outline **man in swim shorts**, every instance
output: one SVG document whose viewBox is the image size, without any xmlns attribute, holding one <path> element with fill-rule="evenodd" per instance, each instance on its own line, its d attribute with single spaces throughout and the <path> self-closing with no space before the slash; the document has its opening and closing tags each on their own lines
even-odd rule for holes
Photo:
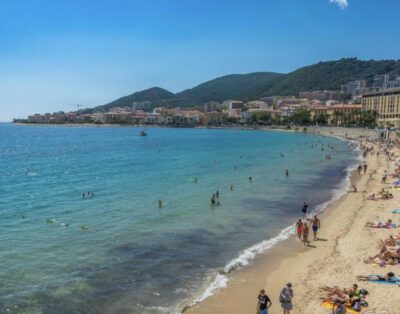
<svg viewBox="0 0 400 314">
<path fill-rule="evenodd" d="M 317 215 L 314 215 L 312 221 L 311 219 L 311 224 L 314 237 L 314 241 L 318 240 L 317 239 L 317 233 L 318 231 L 321 227 L 320 221 L 317 217 Z"/>
<path fill-rule="evenodd" d="M 265 290 L 264 289 L 262 289 L 261 288 L 260 293 L 258 296 L 257 310 L 257 314 L 268 314 L 268 309 L 271 307 L 272 303 L 269 297 L 265 294 Z"/>
</svg>

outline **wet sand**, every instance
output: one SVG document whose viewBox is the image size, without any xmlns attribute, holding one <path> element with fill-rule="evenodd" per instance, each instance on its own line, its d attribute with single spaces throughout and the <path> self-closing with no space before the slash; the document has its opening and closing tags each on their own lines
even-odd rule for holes
<svg viewBox="0 0 400 314">
<path fill-rule="evenodd" d="M 399 268 L 393 266 L 382 268 L 363 263 L 365 258 L 377 254 L 379 241 L 388 238 L 390 234 L 397 234 L 397 230 L 372 229 L 364 227 L 367 221 L 385 221 L 392 218 L 396 224 L 400 220 L 391 212 L 400 199 L 400 195 L 398 191 L 393 190 L 394 198 L 386 201 L 371 201 L 365 200 L 366 196 L 378 191 L 384 186 L 389 188 L 391 184 L 381 185 L 381 176 L 385 169 L 390 170 L 394 168 L 394 163 L 388 161 L 382 153 L 379 158 L 375 156 L 369 156 L 365 159 L 368 164 L 368 172 L 364 175 L 359 175 L 356 171 L 352 173 L 351 182 L 357 186 L 359 193 L 348 193 L 335 202 L 331 203 L 321 216 L 322 227 L 319 236 L 320 240 L 311 242 L 311 247 L 305 247 L 294 236 L 257 257 L 251 265 L 231 274 L 227 288 L 219 290 L 216 294 L 201 303 L 190 308 L 185 313 L 203 314 L 208 313 L 228 314 L 236 313 L 241 314 L 256 313 L 257 296 L 260 289 L 265 288 L 273 303 L 269 314 L 282 313 L 278 297 L 281 289 L 288 281 L 293 284 L 295 296 L 293 301 L 294 309 L 291 314 L 332 313 L 320 306 L 321 299 L 325 294 L 319 290 L 325 285 L 331 286 L 348 287 L 357 282 L 356 275 L 376 274 L 383 275 L 390 271 L 399 276 Z M 400 305 L 399 301 L 400 290 L 396 285 L 391 286 L 362 282 L 358 282 L 359 286 L 368 290 L 370 294 L 367 299 L 369 306 L 366 313 L 382 313 L 386 310 L 391 314 L 400 314 Z M 353 132 L 350 136 L 358 137 L 361 133 Z M 312 240 L 312 233 L 309 238 Z"/>
</svg>

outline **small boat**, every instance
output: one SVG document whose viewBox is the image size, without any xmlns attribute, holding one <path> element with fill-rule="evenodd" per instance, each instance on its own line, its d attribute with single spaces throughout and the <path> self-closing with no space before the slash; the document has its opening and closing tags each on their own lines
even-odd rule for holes
<svg viewBox="0 0 400 314">
<path fill-rule="evenodd" d="M 139 136 L 147 136 L 147 133 L 146 132 L 142 130 L 142 131 L 139 132 Z"/>
</svg>

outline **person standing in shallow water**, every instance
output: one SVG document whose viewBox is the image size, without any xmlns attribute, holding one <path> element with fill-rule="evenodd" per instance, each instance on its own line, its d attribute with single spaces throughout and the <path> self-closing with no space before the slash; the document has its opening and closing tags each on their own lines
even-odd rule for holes
<svg viewBox="0 0 400 314">
<path fill-rule="evenodd" d="M 303 218 L 306 218 L 307 211 L 308 205 L 306 202 L 304 202 L 302 210 L 303 214 Z"/>
<path fill-rule="evenodd" d="M 261 288 L 260 293 L 258 296 L 257 309 L 257 314 L 268 314 L 268 309 L 271 307 L 272 303 L 269 297 L 265 294 L 265 290 Z"/>
<path fill-rule="evenodd" d="M 297 235 L 299 240 L 301 240 L 302 236 L 303 226 L 302 220 L 300 218 L 299 220 L 296 224 L 296 229 Z"/>
</svg>

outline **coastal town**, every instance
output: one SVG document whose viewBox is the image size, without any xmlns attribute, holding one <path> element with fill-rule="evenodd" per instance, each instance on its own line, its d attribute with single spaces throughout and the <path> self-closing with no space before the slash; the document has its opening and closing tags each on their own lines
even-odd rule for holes
<svg viewBox="0 0 400 314">
<path fill-rule="evenodd" d="M 176 127 L 247 125 L 288 125 L 292 124 L 303 125 L 315 124 L 329 126 L 351 126 L 373 127 L 377 126 L 391 128 L 400 126 L 400 76 L 395 76 L 388 74 L 375 75 L 372 80 L 360 80 L 352 81 L 342 85 L 340 90 L 323 90 L 303 91 L 294 96 L 268 96 L 249 101 L 234 100 L 230 99 L 222 102 L 210 101 L 200 106 L 189 108 L 183 108 L 155 107 L 151 101 L 132 102 L 131 106 L 121 107 L 114 107 L 106 111 L 102 110 L 88 113 L 84 110 L 29 115 L 26 119 L 14 119 L 14 123 L 45 124 L 93 124 L 100 125 L 104 124 L 165 126 Z"/>
</svg>

